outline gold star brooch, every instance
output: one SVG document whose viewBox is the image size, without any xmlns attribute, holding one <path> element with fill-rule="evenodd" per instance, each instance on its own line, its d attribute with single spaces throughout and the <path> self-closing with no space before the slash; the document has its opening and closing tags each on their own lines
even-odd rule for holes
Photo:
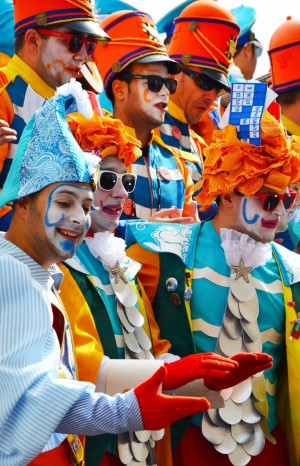
<svg viewBox="0 0 300 466">
<path fill-rule="evenodd" d="M 128 268 L 129 267 L 121 267 L 118 261 L 117 260 L 116 265 L 114 268 L 110 268 L 110 272 L 115 278 L 115 282 L 117 285 L 120 280 L 124 282 L 123 283 L 127 284 L 129 283 L 125 275 L 125 273 Z"/>
<path fill-rule="evenodd" d="M 249 276 L 248 278 L 249 273 L 253 270 L 251 267 L 245 267 L 243 259 L 241 259 L 240 262 L 241 263 L 237 266 L 233 266 L 231 267 L 234 272 L 236 272 L 236 275 L 235 280 L 238 280 L 241 276 L 245 281 L 247 283 L 249 283 Z"/>
</svg>

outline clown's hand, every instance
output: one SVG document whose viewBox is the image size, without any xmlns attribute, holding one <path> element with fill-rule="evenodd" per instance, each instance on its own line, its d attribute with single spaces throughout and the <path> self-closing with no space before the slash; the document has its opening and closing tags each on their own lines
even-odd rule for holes
<svg viewBox="0 0 300 466">
<path fill-rule="evenodd" d="M 207 388 L 214 390 L 220 390 L 225 389 L 231 387 L 256 374 L 271 367 L 273 358 L 267 354 L 263 353 L 239 353 L 228 359 L 239 363 L 232 371 L 218 378 L 215 377 L 214 374 L 210 375 L 204 377 L 204 382 Z"/>
<path fill-rule="evenodd" d="M 167 368 L 167 373 L 163 383 L 163 390 L 173 390 L 178 388 L 197 379 L 208 377 L 219 379 L 225 376 L 229 376 L 233 373 L 234 369 L 238 367 L 238 362 L 232 359 L 224 357 L 214 353 L 203 353 L 199 354 L 194 354 L 183 358 L 171 363 L 165 363 L 165 367 Z"/>
<path fill-rule="evenodd" d="M 149 430 L 159 430 L 184 417 L 200 412 L 208 410 L 210 407 L 210 403 L 204 398 L 173 396 L 164 395 L 158 391 L 160 386 L 164 381 L 167 371 L 166 367 L 162 366 L 148 379 L 144 382 L 140 384 L 134 389 L 139 405 L 143 422 L 144 429 Z"/>
</svg>

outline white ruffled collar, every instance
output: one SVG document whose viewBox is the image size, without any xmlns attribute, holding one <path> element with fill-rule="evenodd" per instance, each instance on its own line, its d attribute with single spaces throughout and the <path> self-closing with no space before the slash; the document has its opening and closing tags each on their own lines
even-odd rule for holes
<svg viewBox="0 0 300 466">
<path fill-rule="evenodd" d="M 229 267 L 236 266 L 242 260 L 245 266 L 254 269 L 266 263 L 272 256 L 272 249 L 270 243 L 257 242 L 246 234 L 232 229 L 220 228 L 221 245 L 225 254 L 226 263 Z"/>
<path fill-rule="evenodd" d="M 126 256 L 125 249 L 126 245 L 124 240 L 120 238 L 114 236 L 111 232 L 106 231 L 104 232 L 99 232 L 94 234 L 94 237 L 87 237 L 85 240 L 87 246 L 89 250 L 94 257 L 101 262 L 104 268 L 108 271 L 115 266 L 117 262 L 120 264 L 126 260 Z"/>
</svg>

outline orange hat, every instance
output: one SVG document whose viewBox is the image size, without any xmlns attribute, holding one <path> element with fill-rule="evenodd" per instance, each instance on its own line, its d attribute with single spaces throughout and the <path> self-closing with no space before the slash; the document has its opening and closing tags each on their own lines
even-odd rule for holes
<svg viewBox="0 0 300 466">
<path fill-rule="evenodd" d="M 94 112 L 91 120 L 78 112 L 74 112 L 67 115 L 68 124 L 75 139 L 82 150 L 89 152 L 93 152 L 98 155 L 101 160 L 108 156 L 115 156 L 124 162 L 127 168 L 141 155 L 140 142 L 136 139 L 127 133 L 124 125 L 120 120 L 109 117 L 100 116 Z"/>
<path fill-rule="evenodd" d="M 293 88 L 300 87 L 300 69 L 299 65 L 300 47 L 300 19 L 292 19 L 288 17 L 286 22 L 277 28 L 273 34 L 270 41 L 268 54 L 270 59 L 273 85 L 273 90 L 278 93 L 280 93 Z"/>
<path fill-rule="evenodd" d="M 15 37 L 28 29 L 33 28 L 50 26 L 55 25 L 59 26 L 64 25 L 77 32 L 90 34 L 99 40 L 109 40 L 109 36 L 101 29 L 93 12 L 91 0 L 32 0 L 28 1 L 22 0 L 14 0 L 14 25 Z"/>
<path fill-rule="evenodd" d="M 287 137 L 283 125 L 276 120 L 268 111 L 264 113 L 261 124 L 261 147 L 237 139 L 237 127 L 228 124 L 223 130 L 214 130 L 212 142 L 204 151 L 205 159 L 201 181 L 195 185 L 194 190 L 202 188 L 196 199 L 201 205 L 201 210 L 207 210 L 219 195 L 229 194 L 236 190 L 247 196 L 254 196 L 262 186 L 280 192 L 287 188 L 291 184 L 299 182 L 300 178 L 300 141 L 296 138 Z"/>
<path fill-rule="evenodd" d="M 112 40 L 103 46 L 97 45 L 94 57 L 96 63 L 103 81 L 106 92 L 114 77 L 127 66 L 133 62 L 145 63 L 158 62 L 163 62 L 168 66 L 169 73 L 174 74 L 179 72 L 179 65 L 174 61 L 170 59 L 163 44 L 159 39 L 159 35 L 154 22 L 149 14 L 138 11 L 124 10 L 110 14 L 102 21 L 101 26 L 110 36 Z"/>
<path fill-rule="evenodd" d="M 203 72 L 214 80 L 222 84 L 225 89 L 230 90 L 230 84 L 228 80 L 228 68 L 232 62 L 232 58 L 234 54 L 238 35 L 240 29 L 234 18 L 233 14 L 228 10 L 220 6 L 219 3 L 213 0 L 200 0 L 194 2 L 187 6 L 175 20 L 175 28 L 168 52 L 171 58 L 184 65 L 195 65 L 200 67 Z"/>
</svg>

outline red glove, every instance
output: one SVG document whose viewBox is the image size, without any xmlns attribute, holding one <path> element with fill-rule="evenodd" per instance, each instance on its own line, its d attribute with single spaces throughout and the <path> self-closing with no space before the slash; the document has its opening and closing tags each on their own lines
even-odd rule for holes
<svg viewBox="0 0 300 466">
<path fill-rule="evenodd" d="M 209 375 L 204 377 L 204 383 L 207 388 L 214 390 L 220 390 L 232 387 L 255 374 L 271 367 L 273 358 L 265 353 L 239 353 L 228 359 L 238 362 L 238 366 L 237 366 L 230 372 L 218 378 Z"/>
<path fill-rule="evenodd" d="M 207 410 L 210 408 L 210 403 L 204 398 L 196 397 L 170 396 L 162 394 L 158 392 L 159 387 L 164 380 L 167 372 L 166 368 L 162 366 L 148 379 L 144 382 L 138 385 L 134 390 L 136 396 L 138 401 L 142 417 L 144 430 L 158 430 L 167 426 L 180 419 L 193 414 Z"/>
<path fill-rule="evenodd" d="M 173 390 L 192 381 L 209 376 L 218 379 L 231 374 L 234 369 L 238 366 L 238 363 L 232 359 L 221 356 L 214 353 L 203 353 L 201 354 L 194 354 L 183 358 L 177 361 L 170 363 L 165 363 L 165 367 L 167 368 L 167 374 L 163 383 L 163 390 Z"/>
</svg>

